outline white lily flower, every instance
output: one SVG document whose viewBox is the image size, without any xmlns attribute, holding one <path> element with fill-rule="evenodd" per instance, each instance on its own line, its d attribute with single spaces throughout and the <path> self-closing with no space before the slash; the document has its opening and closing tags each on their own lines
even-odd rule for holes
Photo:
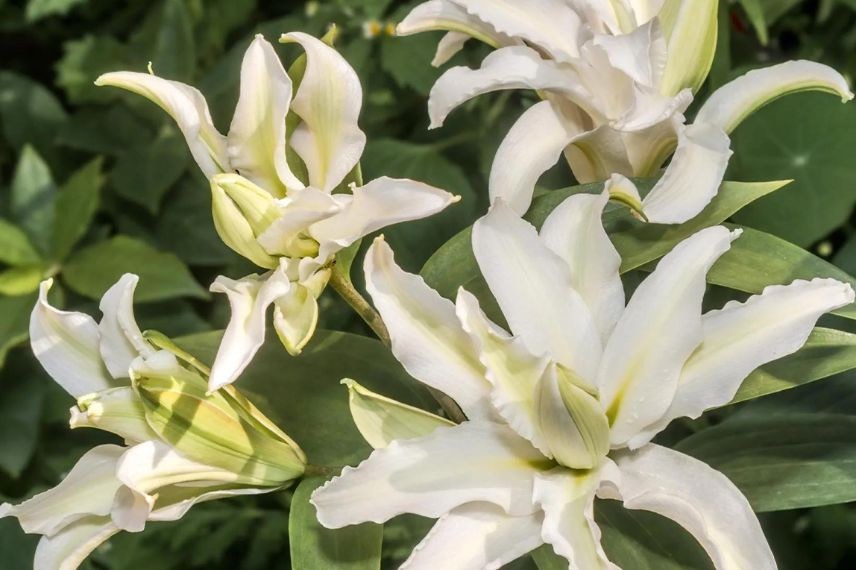
<svg viewBox="0 0 856 570">
<path fill-rule="evenodd" d="M 508 89 L 535 89 L 543 100 L 522 114 L 499 147 L 490 173 L 490 199 L 502 198 L 519 213 L 525 213 L 532 200 L 535 182 L 564 155 L 579 183 L 607 180 L 613 173 L 627 177 L 652 177 L 673 157 L 664 174 L 642 203 L 647 220 L 657 223 L 681 223 L 697 215 L 717 193 L 731 152 L 729 134 L 748 114 L 779 96 L 805 90 L 830 91 L 846 101 L 854 97 L 842 76 L 824 65 L 805 61 L 788 62 L 750 73 L 720 88 L 698 114 L 694 123 L 687 125 L 683 115 L 710 70 L 717 36 L 717 0 L 518 0 L 512 1 L 430 0 L 417 6 L 398 26 L 399 36 L 435 30 L 447 30 L 434 63 L 444 64 L 471 36 L 497 49 L 476 70 L 458 66 L 449 70 L 433 85 L 428 104 L 432 128 L 441 126 L 451 110 L 479 94 Z"/>
<path fill-rule="evenodd" d="M 235 391 L 206 398 L 207 383 L 198 369 L 180 363 L 174 354 L 149 342 L 140 331 L 133 314 L 133 293 L 139 277 L 127 273 L 101 298 L 102 319 L 98 324 L 87 314 L 57 310 L 47 299 L 52 280 L 44 281 L 29 323 L 33 353 L 53 379 L 78 401 L 71 411 L 70 427 L 100 428 L 122 437 L 126 445 L 98 445 L 83 455 L 60 484 L 18 505 L 0 504 L 0 517 L 16 516 L 25 532 L 42 534 L 33 563 L 37 570 L 73 570 L 99 545 L 119 531 L 140 532 L 148 521 L 178 520 L 195 503 L 231 496 L 277 491 L 302 474 L 305 458 L 299 447 Z M 184 417 L 185 404 L 193 399 L 192 418 Z"/>
<path fill-rule="evenodd" d="M 119 72 L 103 74 L 95 83 L 120 87 L 145 96 L 171 114 L 182 131 L 199 166 L 211 182 L 214 224 L 225 244 L 269 272 L 262 276 L 251 275 L 236 282 L 221 276 L 211 290 L 228 294 L 234 312 L 225 339 L 212 370 L 210 390 L 215 390 L 234 381 L 264 341 L 266 307 L 275 304 L 275 330 L 289 353 L 298 354 L 313 334 L 317 317 L 317 298 L 325 288 L 330 273 L 328 269 L 337 252 L 359 241 L 364 236 L 391 224 L 424 218 L 442 210 L 459 198 L 431 186 L 404 179 L 379 178 L 364 185 L 349 184 L 344 192 L 332 193 L 355 173 L 365 145 L 365 136 L 358 124 L 363 94 L 357 74 L 335 49 L 308 34 L 297 32 L 282 35 L 281 42 L 301 44 L 307 59 L 297 87 L 279 60 L 271 44 L 258 34 L 247 50 L 242 63 L 240 98 L 227 136 L 219 133 L 213 124 L 203 95 L 192 87 L 144 73 Z"/>
<path fill-rule="evenodd" d="M 719 570 L 771 569 L 777 566 L 748 501 L 726 477 L 696 459 L 648 442 L 675 417 L 698 417 L 704 410 L 729 403 L 744 378 L 756 367 L 796 351 L 806 340 L 819 316 L 855 300 L 850 285 L 826 278 L 772 287 L 742 303 L 733 302 L 716 311 L 701 313 L 706 273 L 741 232 L 711 226 L 684 241 L 663 258 L 626 304 L 619 274 L 620 258 L 600 223 L 608 192 L 599 195 L 574 195 L 561 204 L 546 221 L 540 234 L 500 199 L 473 229 L 473 247 L 479 266 L 513 333 L 507 332 L 484 316 L 475 297 L 461 288 L 454 304 L 396 265 L 389 246 L 377 239 L 366 257 L 367 286 L 389 330 L 394 354 L 413 377 L 455 399 L 469 419 L 459 425 L 371 393 L 348 380 L 355 423 L 376 451 L 356 468 L 349 467 L 312 495 L 320 523 L 331 529 L 369 521 L 380 523 L 405 512 L 440 519 L 403 568 L 497 568 L 546 542 L 576 570 L 614 568 L 600 544 L 600 532 L 593 515 L 595 497 L 622 500 L 626 508 L 649 510 L 677 521 L 699 541 Z"/>
</svg>

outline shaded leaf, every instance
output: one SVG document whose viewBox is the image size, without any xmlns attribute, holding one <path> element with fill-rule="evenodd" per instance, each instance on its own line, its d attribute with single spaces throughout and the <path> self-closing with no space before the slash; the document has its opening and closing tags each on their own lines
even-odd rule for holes
<svg viewBox="0 0 856 570">
<path fill-rule="evenodd" d="M 68 118 L 58 100 L 49 90 L 28 78 L 10 72 L 0 71 L 0 121 L 5 139 L 16 150 L 20 150 L 27 144 L 31 144 L 42 154 L 49 157 L 58 131 Z"/>
<path fill-rule="evenodd" d="M 87 0 L 28 0 L 26 8 L 26 17 L 29 22 L 35 22 L 46 17 L 67 14 L 70 10 L 76 6 L 87 2 Z"/>
<path fill-rule="evenodd" d="M 53 225 L 55 220 L 55 203 L 57 191 L 48 166 L 32 146 L 25 146 L 19 159 L 12 182 L 11 195 L 11 214 L 39 251 L 46 253 L 50 252 Z"/>
<path fill-rule="evenodd" d="M 92 160 L 75 172 L 62 187 L 56 199 L 56 215 L 53 229 L 52 242 L 52 255 L 55 260 L 62 261 L 69 255 L 74 247 L 86 233 L 99 206 L 100 198 L 100 191 L 104 183 L 104 177 L 102 171 L 103 160 L 99 157 Z"/>
<path fill-rule="evenodd" d="M 33 247 L 25 233 L 13 224 L 5 220 L 0 219 L 0 262 L 10 265 L 23 265 L 37 263 L 41 260 L 39 253 Z"/>
<path fill-rule="evenodd" d="M 0 314 L 2 318 L 0 322 L 0 368 L 2 368 L 9 350 L 27 339 L 28 334 L 29 317 L 38 295 L 32 294 L 17 296 L 0 296 Z"/>
<path fill-rule="evenodd" d="M 163 196 L 185 171 L 188 163 L 188 155 L 184 139 L 173 133 L 169 136 L 159 138 L 150 144 L 132 149 L 121 154 L 111 175 L 111 184 L 120 196 L 144 207 L 152 213 L 157 213 Z"/>
</svg>

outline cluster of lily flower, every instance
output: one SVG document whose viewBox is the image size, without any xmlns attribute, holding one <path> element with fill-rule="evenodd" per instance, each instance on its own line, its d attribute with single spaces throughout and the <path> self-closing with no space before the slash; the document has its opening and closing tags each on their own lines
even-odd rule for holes
<svg viewBox="0 0 856 570">
<path fill-rule="evenodd" d="M 479 69 L 451 68 L 435 83 L 428 105 L 432 126 L 439 126 L 451 110 L 478 94 L 503 89 L 533 88 L 542 99 L 520 117 L 499 148 L 490 177 L 491 209 L 474 226 L 471 248 L 511 332 L 487 318 L 475 296 L 462 288 L 453 303 L 396 264 L 390 247 L 378 237 L 365 256 L 367 288 L 388 332 L 392 352 L 413 378 L 453 399 L 461 412 L 455 421 L 382 397 L 347 379 L 354 421 L 375 452 L 317 490 L 312 497 L 320 523 L 332 529 L 409 513 L 440 519 L 404 565 L 410 568 L 497 568 L 546 543 L 577 569 L 611 568 L 593 514 L 595 497 L 621 500 L 626 508 L 653 511 L 677 521 L 699 541 L 718 569 L 775 569 L 775 561 L 748 501 L 728 479 L 702 462 L 651 442 L 671 421 L 726 404 L 754 368 L 800 349 L 820 315 L 853 302 L 851 286 L 828 278 L 767 287 L 762 293 L 703 314 L 706 273 L 741 234 L 718 225 L 701 230 L 672 249 L 626 301 L 619 270 L 621 260 L 602 225 L 602 212 L 611 199 L 650 223 L 682 223 L 699 213 L 718 191 L 731 152 L 729 134 L 748 114 L 780 95 L 811 88 L 853 98 L 841 75 L 815 62 L 791 62 L 748 73 L 712 94 L 688 125 L 683 114 L 709 72 L 716 40 L 716 0 L 431 0 L 416 7 L 398 27 L 399 35 L 445 29 L 434 64 L 446 63 L 471 37 L 495 47 Z M 215 225 L 224 243 L 266 271 L 236 280 L 219 277 L 210 290 L 227 294 L 233 313 L 211 370 L 158 333 L 141 333 L 131 312 L 136 277 L 126 274 L 101 301 L 102 321 L 50 306 L 46 281 L 30 323 L 32 349 L 46 370 L 77 402 L 71 410 L 71 427 L 96 427 L 119 435 L 126 445 L 101 445 L 86 453 L 58 486 L 18 505 L 0 506 L 0 516 L 16 515 L 25 531 L 41 534 L 35 567 L 73 569 L 97 546 L 119 530 L 141 531 L 147 521 L 175 520 L 201 500 L 281 490 L 303 474 L 308 460 L 298 446 L 232 386 L 264 341 L 266 314 L 273 304 L 273 324 L 286 350 L 297 355 L 311 338 L 319 315 L 317 299 L 330 280 L 337 253 L 387 225 L 430 216 L 457 201 L 455 196 L 417 181 L 382 178 L 363 184 L 359 165 L 366 138 L 357 123 L 363 97 L 357 75 L 328 41 L 293 32 L 280 40 L 299 44 L 305 52 L 287 72 L 265 38 L 255 37 L 243 58 L 239 101 L 227 136 L 214 127 L 203 95 L 192 87 L 145 73 L 110 72 L 96 81 L 148 97 L 174 118 L 211 187 Z M 539 231 L 521 217 L 531 205 L 536 180 L 563 155 L 579 182 L 604 181 L 601 194 L 574 194 L 556 207 Z M 631 178 L 661 176 L 643 199 Z"/>
</svg>

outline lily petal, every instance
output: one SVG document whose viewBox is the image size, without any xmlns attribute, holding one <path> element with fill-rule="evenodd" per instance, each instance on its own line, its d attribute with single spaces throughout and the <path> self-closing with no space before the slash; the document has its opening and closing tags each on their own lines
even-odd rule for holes
<svg viewBox="0 0 856 570">
<path fill-rule="evenodd" d="M 157 435 L 151 428 L 146 420 L 145 409 L 134 389 L 130 386 L 117 387 L 84 396 L 78 399 L 77 406 L 70 409 L 71 417 L 69 423 L 72 429 L 87 427 L 96 428 L 113 433 L 124 439 L 127 444 L 134 444 L 153 439 L 157 439 Z"/>
<path fill-rule="evenodd" d="M 101 445 L 93 448 L 83 455 L 64 479 L 56 486 L 35 496 L 19 505 L 4 504 L 0 509 L 0 516 L 15 516 L 26 533 L 53 535 L 69 524 L 91 515 L 104 516 L 109 515 L 113 504 L 114 496 L 122 483 L 116 478 L 117 463 L 126 449 L 116 445 Z"/>
<path fill-rule="evenodd" d="M 371 391 L 350 379 L 343 379 L 342 383 L 347 386 L 349 393 L 349 406 L 353 420 L 364 439 L 375 449 L 387 447 L 394 440 L 415 438 L 428 435 L 439 427 L 446 427 L 456 425 L 449 420 L 417 408 L 396 401 Z"/>
<path fill-rule="evenodd" d="M 480 269 L 514 333 L 521 338 L 532 354 L 540 355 L 546 351 L 550 357 L 572 370 L 584 380 L 593 383 L 602 346 L 593 317 L 581 296 L 572 288 L 569 270 L 564 261 L 544 244 L 533 226 L 519 217 L 500 199 L 495 202 L 488 214 L 476 222 L 473 229 L 473 250 Z"/>
<path fill-rule="evenodd" d="M 436 518 L 463 504 L 482 501 L 495 504 L 511 515 L 527 515 L 536 511 L 531 502 L 532 482 L 539 462 L 544 462 L 543 456 L 528 443 L 504 425 L 487 422 L 466 422 L 453 427 L 438 428 L 429 435 L 414 439 L 395 441 L 385 448 L 376 450 L 356 468 L 345 467 L 342 473 L 314 492 L 310 501 L 316 506 L 319 523 L 328 528 L 336 528 L 368 521 L 381 523 L 405 512 Z"/>
<path fill-rule="evenodd" d="M 622 452 L 614 458 L 620 474 L 600 488 L 599 497 L 623 500 L 625 508 L 651 511 L 674 520 L 694 536 L 712 559 L 717 570 L 741 570 L 749 568 L 760 570 L 773 570 L 777 567 L 758 520 L 745 497 L 724 475 L 692 457 L 650 443 L 636 452 Z"/>
<path fill-rule="evenodd" d="M 289 292 L 291 284 L 281 268 L 272 271 L 261 277 L 255 274 L 248 276 L 236 281 L 222 276 L 218 277 L 210 287 L 211 292 L 223 293 L 227 295 L 231 308 L 231 317 L 214 362 L 209 380 L 209 391 L 213 391 L 235 381 L 264 342 L 266 325 L 266 313 L 269 306 L 277 299 Z"/>
<path fill-rule="evenodd" d="M 139 280 L 137 275 L 126 273 L 102 297 L 99 307 L 103 314 L 99 327 L 101 338 L 100 349 L 103 361 L 114 378 L 128 378 L 131 364 L 138 356 L 151 357 L 156 351 L 144 338 L 136 322 L 133 310 L 133 295 Z"/>
<path fill-rule="evenodd" d="M 240 95 L 227 138 L 231 168 L 277 197 L 285 196 L 287 189 L 299 189 L 305 186 L 291 171 L 286 161 L 286 120 L 292 95 L 292 83 L 271 44 L 258 33 L 245 53 L 241 68 Z"/>
<path fill-rule="evenodd" d="M 540 534 L 542 517 L 540 513 L 523 516 L 509 516 L 497 507 L 488 503 L 472 503 L 458 507 L 441 517 L 400 568 L 410 570 L 433 570 L 439 568 L 454 568 L 462 570 L 496 570 L 543 544 Z"/>
<path fill-rule="evenodd" d="M 602 48 L 606 53 L 611 64 L 621 70 L 638 83 L 650 87 L 658 86 L 665 70 L 668 56 L 666 41 L 658 20 L 653 20 L 628 34 L 616 35 L 596 35 L 592 43 Z"/>
<path fill-rule="evenodd" d="M 585 30 L 579 15 L 562 0 L 530 0 L 524 4 L 514 0 L 451 0 L 478 20 L 491 26 L 496 32 L 510 37 L 522 39 L 531 44 L 541 47 L 554 58 L 561 61 L 576 58 L 579 54 L 579 46 L 585 35 Z"/>
<path fill-rule="evenodd" d="M 729 134 L 748 116 L 773 100 L 786 95 L 803 91 L 821 91 L 839 95 L 844 103 L 854 97 L 843 76 L 828 66 L 810 61 L 799 60 L 787 62 L 761 69 L 753 70 L 719 88 L 706 101 L 697 114 L 696 121 L 714 125 Z"/>
<path fill-rule="evenodd" d="M 590 569 L 610 569 L 619 570 L 617 566 L 609 562 L 600 543 L 601 532 L 594 519 L 593 506 L 596 490 L 599 484 L 599 471 L 574 472 L 563 468 L 557 468 L 551 471 L 539 473 L 535 476 L 533 502 L 544 510 L 544 523 L 541 531 L 544 542 L 552 545 L 556 553 L 567 559 L 571 568 Z"/>
<path fill-rule="evenodd" d="M 723 309 L 709 312 L 703 316 L 704 339 L 683 368 L 674 401 L 661 419 L 631 441 L 630 448 L 640 446 L 676 418 L 683 417 L 698 418 L 705 410 L 726 404 L 731 401 L 745 378 L 757 367 L 796 352 L 806 341 L 819 317 L 825 313 L 854 302 L 854 292 L 850 285 L 831 279 L 815 279 L 811 281 L 796 281 L 786 286 L 771 286 L 743 303 L 733 302 L 726 305 Z"/>
<path fill-rule="evenodd" d="M 63 389 L 75 398 L 112 387 L 114 383 L 103 363 L 99 349 L 100 335 L 95 321 L 89 316 L 82 313 L 61 311 L 51 306 L 47 296 L 53 281 L 49 279 L 41 283 L 38 301 L 31 314 L 29 329 L 30 341 L 33 352 L 45 370 Z"/>
<path fill-rule="evenodd" d="M 519 216 L 525 214 L 531 203 L 537 181 L 546 171 L 556 164 L 563 151 L 581 131 L 580 126 L 564 117 L 560 110 L 550 101 L 542 101 L 527 109 L 516 122 L 500 144 L 491 168 L 489 186 L 491 201 L 501 197 Z"/>
<path fill-rule="evenodd" d="M 439 67 L 447 63 L 453 57 L 462 50 L 466 43 L 471 39 L 470 35 L 459 32 L 447 32 L 438 43 L 434 58 L 432 59 L 431 64 L 434 67 Z"/>
<path fill-rule="evenodd" d="M 724 227 L 718 226 L 702 230 L 679 244 L 659 262 L 656 269 L 636 289 L 603 352 L 598 379 L 603 404 L 611 423 L 611 443 L 615 446 L 623 445 L 645 427 L 660 418 L 672 403 L 683 365 L 703 339 L 701 305 L 706 286 L 705 277 L 712 264 L 729 249 L 731 242 L 740 232 L 730 232 Z"/>
<path fill-rule="evenodd" d="M 274 301 L 274 327 L 281 342 L 288 352 L 293 356 L 299 355 L 314 333 L 317 325 L 319 313 L 316 297 L 304 286 L 293 283 L 289 291 Z"/>
<path fill-rule="evenodd" d="M 621 259 L 603 227 L 602 218 L 603 211 L 610 197 L 608 189 L 598 195 L 580 194 L 571 196 L 555 208 L 543 224 L 540 235 L 547 247 L 563 259 L 570 271 L 571 286 L 578 292 L 591 312 L 604 343 L 624 310 L 625 300 L 623 285 L 619 275 Z"/>
<path fill-rule="evenodd" d="M 118 87 L 138 94 L 148 99 L 166 111 L 176 122 L 186 140 L 192 155 L 205 176 L 209 179 L 218 173 L 231 171 L 225 137 L 214 127 L 206 100 L 199 90 L 177 81 L 166 80 L 151 74 L 134 72 L 112 72 L 100 76 L 94 83 L 99 86 L 108 85 Z"/>
<path fill-rule="evenodd" d="M 291 135 L 290 144 L 307 166 L 310 185 L 327 192 L 332 191 L 358 163 L 366 142 L 366 136 L 357 124 L 362 102 L 362 89 L 355 71 L 337 51 L 320 40 L 300 31 L 282 35 L 281 41 L 299 43 L 306 52 L 307 60 L 306 71 L 292 102 L 292 109 L 303 121 Z"/>
<path fill-rule="evenodd" d="M 366 286 L 389 331 L 394 355 L 414 378 L 452 397 L 470 419 L 483 419 L 492 417 L 488 397 L 490 386 L 484 375 L 484 368 L 479 361 L 476 349 L 456 318 L 454 305 L 425 284 L 421 277 L 404 272 L 395 262 L 392 251 L 382 238 L 378 238 L 367 252 L 365 260 Z"/>
<path fill-rule="evenodd" d="M 446 30 L 456 35 L 454 41 L 444 39 L 440 44 L 447 43 L 457 44 L 462 36 L 466 38 L 473 37 L 495 48 L 511 42 L 510 37 L 499 33 L 490 25 L 467 13 L 465 9 L 449 0 L 429 0 L 418 5 L 399 23 L 396 29 L 396 34 L 400 36 L 406 36 L 428 31 Z M 443 65 L 458 49 L 448 50 L 442 50 L 438 46 L 438 56 L 431 64 L 436 66 Z"/>
<path fill-rule="evenodd" d="M 688 2 L 681 0 L 666 0 L 658 16 L 668 41 L 668 58 L 660 89 L 663 94 L 671 96 L 687 88 L 697 92 L 709 73 L 715 54 L 718 30 L 718 20 L 717 13 L 719 0 L 695 0 Z"/>
<path fill-rule="evenodd" d="M 512 46 L 499 49 L 487 55 L 479 69 L 472 69 L 462 66 L 451 68 L 440 77 L 431 89 L 428 105 L 431 122 L 430 128 L 436 128 L 442 125 L 449 113 L 458 106 L 476 96 L 500 90 L 517 89 L 528 89 L 554 91 L 567 96 L 591 113 L 599 113 L 599 101 L 590 94 L 581 83 L 577 74 L 571 66 L 544 59 L 533 49 L 526 46 Z"/>
<path fill-rule="evenodd" d="M 715 196 L 722 182 L 732 152 L 730 148 L 730 139 L 719 127 L 700 122 L 682 128 L 678 136 L 677 148 L 671 162 L 663 175 L 642 202 L 644 211 L 649 220 L 654 223 L 682 223 L 698 215 Z"/>
<path fill-rule="evenodd" d="M 36 548 L 33 565 L 34 570 L 76 570 L 93 551 L 120 530 L 111 521 L 109 517 L 90 516 L 81 519 L 65 527 L 52 536 L 42 536 Z"/>
<path fill-rule="evenodd" d="M 434 187 L 407 179 L 396 179 L 384 177 L 371 181 L 363 187 L 353 187 L 353 198 L 337 213 L 330 217 L 315 223 L 309 228 L 309 234 L 321 244 L 319 255 L 321 259 L 327 259 L 329 255 L 354 243 L 362 237 L 387 226 L 406 221 L 421 219 L 442 211 L 451 204 L 457 202 L 460 198 Z"/>
</svg>

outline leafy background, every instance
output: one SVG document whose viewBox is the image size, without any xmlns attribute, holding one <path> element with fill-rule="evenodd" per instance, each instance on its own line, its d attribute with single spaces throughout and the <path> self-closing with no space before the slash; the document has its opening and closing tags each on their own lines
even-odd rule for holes
<svg viewBox="0 0 856 570">
<path fill-rule="evenodd" d="M 432 253 L 486 210 L 486 177 L 501 136 L 532 99 L 520 91 L 483 97 L 453 114 L 443 130 L 427 132 L 426 94 L 440 72 L 429 66 L 437 35 L 393 39 L 386 31 L 413 3 L 379 0 L 263 2 L 259 0 L 0 0 L 0 366 L 0 499 L 18 500 L 53 485 L 88 447 L 107 440 L 101 433 L 66 428 L 70 399 L 47 378 L 26 347 L 28 318 L 40 279 L 55 277 L 55 303 L 95 314 L 101 293 L 126 270 L 141 274 L 137 311 L 141 326 L 179 337 L 202 358 L 209 358 L 228 313 L 225 299 L 211 296 L 205 288 L 218 273 L 238 277 L 255 270 L 220 243 L 210 220 L 210 195 L 176 128 L 160 110 L 138 97 L 92 85 L 99 73 L 121 69 L 144 70 L 149 60 L 159 75 L 195 84 L 207 95 L 216 123 L 225 130 L 235 105 L 240 58 L 255 32 L 272 39 L 295 29 L 319 35 L 334 21 L 342 30 L 337 46 L 358 71 L 366 94 L 361 123 L 370 140 L 362 162 L 367 179 L 382 175 L 417 178 L 462 195 L 462 202 L 439 217 L 386 231 L 404 268 L 418 272 Z M 849 373 L 715 412 L 673 428 L 663 438 L 719 467 L 741 486 L 758 510 L 783 569 L 856 568 L 856 510 L 843 502 L 856 500 L 856 375 Z M 856 273 L 856 235 L 853 212 L 856 201 L 856 107 L 822 95 L 801 95 L 778 101 L 756 114 L 736 131 L 729 180 L 752 181 L 793 178 L 796 182 L 747 206 L 732 219 L 804 247 L 851 274 Z M 330 536 L 313 527 L 306 497 L 319 480 L 309 479 L 290 492 L 198 506 L 182 522 L 151 524 L 143 534 L 122 534 L 94 553 L 85 568 L 371 568 L 363 553 L 384 545 L 382 567 L 396 567 L 427 528 L 426 521 L 405 517 L 383 527 L 364 527 Z M 343 332 L 318 334 L 302 357 L 290 360 L 273 339 L 240 384 L 304 446 L 313 462 L 333 467 L 362 458 L 367 450 L 350 422 L 340 377 L 351 376 L 381 392 L 430 408 L 432 404 L 338 299 L 324 294 L 321 328 Z M 799 57 L 824 62 L 853 77 L 856 70 L 856 3 L 852 0 L 720 0 L 720 43 L 711 77 L 699 97 L 750 68 Z M 704 558 L 679 529 L 655 515 L 627 515 L 607 503 L 599 505 L 608 551 L 628 568 L 705 568 Z M 0 520 L 0 558 L 7 569 L 29 568 L 37 537 L 23 535 L 13 518 Z M 769 371 L 771 377 L 794 376 L 796 385 L 812 378 L 793 360 Z M 514 564 L 518 568 L 554 568 L 555 561 L 543 550 Z M 559 167 L 540 180 L 544 188 L 562 188 L 574 181 Z M 473 44 L 453 63 L 477 66 L 485 49 Z M 733 292 L 713 288 L 714 303 L 733 297 Z M 853 323 L 831 318 L 829 325 L 852 331 Z M 297 56 L 293 48 L 277 47 L 286 62 Z"/>
</svg>

